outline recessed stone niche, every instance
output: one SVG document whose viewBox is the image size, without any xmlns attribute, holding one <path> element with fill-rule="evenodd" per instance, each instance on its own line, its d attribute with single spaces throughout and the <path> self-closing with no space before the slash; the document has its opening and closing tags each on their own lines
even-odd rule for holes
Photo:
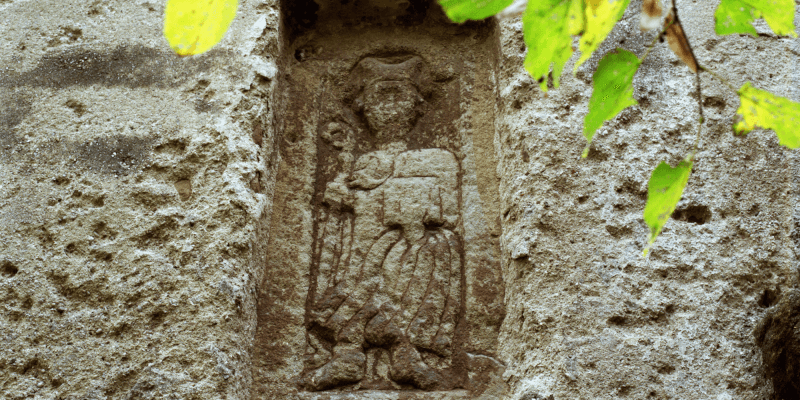
<svg viewBox="0 0 800 400">
<path fill-rule="evenodd" d="M 382 0 L 350 1 L 334 2 L 287 1 L 282 7 L 284 48 L 276 111 L 282 146 L 269 239 L 267 274 L 259 293 L 253 393 L 255 398 L 345 399 L 469 399 L 502 386 L 503 363 L 495 356 L 498 333 L 505 314 L 503 281 L 499 259 L 499 230 L 494 152 L 495 73 L 498 50 L 497 28 L 492 21 L 459 25 L 450 23 L 435 2 Z"/>
</svg>

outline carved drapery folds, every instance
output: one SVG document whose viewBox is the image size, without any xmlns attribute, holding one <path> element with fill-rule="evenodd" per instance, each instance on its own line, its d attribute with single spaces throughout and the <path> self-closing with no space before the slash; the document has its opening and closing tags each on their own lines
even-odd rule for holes
<svg viewBox="0 0 800 400">
<path fill-rule="evenodd" d="M 452 152 L 438 148 L 409 149 L 409 140 L 431 84 L 423 60 L 417 56 L 408 54 L 389 57 L 365 57 L 351 72 L 351 109 L 361 117 L 375 148 L 355 158 L 352 152 L 353 128 L 340 121 L 326 123 L 320 136 L 324 145 L 339 151 L 340 170 L 333 180 L 325 183 L 323 202 L 318 208 L 314 263 L 316 286 L 311 291 L 313 299 L 309 308 L 309 366 L 304 383 L 309 389 L 320 390 L 369 380 L 364 386 L 389 388 L 393 382 L 423 389 L 445 389 L 458 385 L 463 378 L 453 363 L 462 352 L 454 334 L 462 313 L 463 290 L 462 238 L 455 230 L 460 222 L 460 165 Z"/>
<path fill-rule="evenodd" d="M 298 392 L 303 399 L 343 398 L 353 394 L 361 398 L 380 398 L 389 392 L 412 398 L 468 398 L 502 382 L 503 365 L 494 357 L 499 329 L 504 317 L 503 286 L 499 260 L 496 184 L 493 171 L 494 93 L 490 84 L 495 66 L 495 27 L 490 23 L 451 25 L 436 4 L 416 0 L 409 2 L 324 2 L 312 19 L 300 2 L 286 2 L 287 23 L 302 19 L 305 25 L 290 27 L 279 98 L 273 104 L 282 142 L 270 232 L 267 277 L 260 289 L 256 393 L 270 393 L 274 397 Z"/>
</svg>

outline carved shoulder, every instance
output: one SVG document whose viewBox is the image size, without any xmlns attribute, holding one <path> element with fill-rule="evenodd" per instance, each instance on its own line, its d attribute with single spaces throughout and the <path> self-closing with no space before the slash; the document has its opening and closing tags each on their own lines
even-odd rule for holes
<svg viewBox="0 0 800 400">
<path fill-rule="evenodd" d="M 395 162 L 394 177 L 435 177 L 440 178 L 440 182 L 455 184 L 456 182 L 459 166 L 457 159 L 450 151 L 436 148 L 413 150 L 399 154 Z"/>
</svg>

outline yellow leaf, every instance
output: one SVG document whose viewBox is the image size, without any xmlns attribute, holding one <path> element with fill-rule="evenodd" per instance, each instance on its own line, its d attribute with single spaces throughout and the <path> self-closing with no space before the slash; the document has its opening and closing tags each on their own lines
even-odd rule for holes
<svg viewBox="0 0 800 400">
<path fill-rule="evenodd" d="M 745 134 L 754 129 L 761 128 L 773 130 L 779 138 L 780 144 L 793 149 L 800 148 L 800 131 L 798 127 L 800 123 L 800 103 L 794 102 L 790 100 L 756 88 L 748 82 L 738 90 L 741 104 L 737 112 L 743 119 L 734 124 L 734 129 L 737 134 Z"/>
<path fill-rule="evenodd" d="M 794 25 L 795 7 L 795 0 L 721 0 L 715 14 L 715 30 L 718 35 L 739 34 L 750 34 L 755 37 L 759 36 L 752 23 L 755 19 L 763 18 L 776 35 L 786 35 L 797 38 Z"/>
<path fill-rule="evenodd" d="M 597 10 L 600 6 L 602 2 L 606 1 L 608 0 L 586 0 L 586 2 L 592 10 Z"/>
<path fill-rule="evenodd" d="M 568 21 L 568 31 L 570 35 L 578 35 L 582 33 L 585 27 L 584 5 L 581 1 L 577 1 L 573 0 L 570 3 L 567 15 Z"/>
<path fill-rule="evenodd" d="M 609 34 L 617 22 L 623 15 L 625 10 L 629 4 L 631 0 L 587 0 L 588 5 L 585 9 L 586 19 L 586 29 L 580 41 L 580 47 L 581 55 L 575 66 L 575 71 L 584 62 L 590 58 L 592 54 Z"/>
<path fill-rule="evenodd" d="M 529 2 L 522 18 L 524 37 L 525 42 L 528 48 L 525 61 L 525 67 L 532 77 L 538 80 L 543 91 L 548 91 L 548 76 L 552 77 L 553 85 L 558 88 L 560 76 L 564 66 L 572 54 L 572 35 L 580 33 L 583 29 L 583 17 L 584 0 L 541 0 Z"/>
<path fill-rule="evenodd" d="M 221 41 L 235 16 L 239 0 L 168 0 L 165 11 L 164 26 L 164 35 L 173 50 L 179 55 L 184 56 L 204 53 Z"/>
</svg>

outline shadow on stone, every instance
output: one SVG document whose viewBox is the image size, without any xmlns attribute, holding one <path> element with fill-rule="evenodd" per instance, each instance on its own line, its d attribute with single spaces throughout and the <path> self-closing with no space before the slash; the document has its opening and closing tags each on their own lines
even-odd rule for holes
<svg viewBox="0 0 800 400">
<path fill-rule="evenodd" d="M 163 87 L 176 87 L 189 77 L 213 68 L 214 59 L 224 54 L 230 56 L 223 50 L 216 49 L 203 56 L 184 59 L 168 51 L 136 45 L 121 45 L 111 50 L 97 49 L 81 46 L 72 47 L 64 50 L 47 52 L 38 62 L 34 69 L 27 71 L 6 71 L 0 77 L 0 88 L 16 88 L 21 86 L 44 87 L 52 89 L 60 89 L 74 86 L 83 87 L 98 85 L 107 87 L 118 86 L 137 88 L 152 86 Z"/>
<path fill-rule="evenodd" d="M 772 380 L 774 389 L 771 399 L 776 400 L 789 400 L 800 399 L 800 290 L 791 290 L 776 305 L 769 309 L 766 315 L 756 328 L 754 332 L 756 343 L 761 349 L 766 376 Z"/>
</svg>

